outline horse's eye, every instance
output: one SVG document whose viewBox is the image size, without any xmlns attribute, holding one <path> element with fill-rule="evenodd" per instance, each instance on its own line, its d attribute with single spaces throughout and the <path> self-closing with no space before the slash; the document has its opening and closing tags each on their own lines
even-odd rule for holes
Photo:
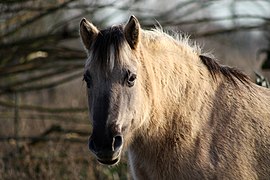
<svg viewBox="0 0 270 180">
<path fill-rule="evenodd" d="M 87 84 L 87 88 L 90 88 L 90 86 L 92 83 L 92 81 L 89 71 L 86 71 L 83 77 L 83 79 L 86 83 Z"/>
<path fill-rule="evenodd" d="M 128 87 L 132 87 L 134 84 L 137 76 L 135 75 L 137 74 L 132 73 L 129 71 L 128 70 L 127 77 L 127 85 Z"/>
</svg>

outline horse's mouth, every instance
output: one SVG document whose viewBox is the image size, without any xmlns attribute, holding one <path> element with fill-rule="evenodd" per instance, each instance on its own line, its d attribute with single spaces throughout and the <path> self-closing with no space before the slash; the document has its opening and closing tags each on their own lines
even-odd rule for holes
<svg viewBox="0 0 270 180">
<path fill-rule="evenodd" d="M 106 159 L 97 159 L 99 163 L 100 162 L 102 164 L 109 165 L 113 165 L 117 164 L 120 160 L 120 156 L 112 160 Z"/>
</svg>

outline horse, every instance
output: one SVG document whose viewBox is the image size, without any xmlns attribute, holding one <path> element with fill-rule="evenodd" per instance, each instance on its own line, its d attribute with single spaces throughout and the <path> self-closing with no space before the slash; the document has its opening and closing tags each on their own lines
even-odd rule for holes
<svg viewBox="0 0 270 180">
<path fill-rule="evenodd" d="M 258 86 L 250 80 L 248 76 L 235 68 L 219 64 L 213 56 L 203 53 L 200 47 L 194 43 L 190 43 L 188 37 L 180 35 L 170 35 L 159 28 L 144 30 L 135 16 L 131 16 L 127 23 L 113 26 L 101 30 L 84 18 L 80 21 L 80 38 L 88 56 L 85 64 L 83 78 L 87 86 L 89 116 L 92 126 L 92 133 L 89 139 L 89 149 L 100 163 L 110 166 L 117 164 L 120 160 L 122 153 L 127 151 L 129 166 L 133 179 L 165 179 L 169 180 L 180 179 L 269 179 L 270 175 L 270 93 L 269 89 Z"/>
</svg>

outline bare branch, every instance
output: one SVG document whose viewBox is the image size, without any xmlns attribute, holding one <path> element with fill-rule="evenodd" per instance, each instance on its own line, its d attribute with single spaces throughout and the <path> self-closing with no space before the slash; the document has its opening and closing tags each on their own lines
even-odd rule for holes
<svg viewBox="0 0 270 180">
<path fill-rule="evenodd" d="M 199 34 L 194 34 L 193 37 L 198 38 L 202 37 L 206 37 L 210 36 L 223 34 L 236 32 L 239 31 L 247 31 L 256 29 L 257 30 L 264 30 L 262 29 L 266 26 L 261 24 L 260 25 L 248 26 L 233 27 L 228 29 L 222 29 L 214 30 L 206 32 L 198 33 Z"/>
<path fill-rule="evenodd" d="M 37 91 L 40 90 L 44 89 L 48 89 L 56 87 L 65 83 L 67 83 L 80 77 L 82 77 L 82 72 L 78 72 L 80 73 L 74 73 L 64 78 L 62 78 L 59 80 L 55 80 L 51 82 L 45 83 L 47 84 L 35 85 L 19 88 L 13 87 L 15 88 L 9 88 L 8 91 L 4 91 L 0 93 L 0 95 L 5 94 L 7 94 L 17 92 Z"/>
<path fill-rule="evenodd" d="M 87 110 L 87 108 L 64 108 L 50 107 L 46 107 L 34 105 L 33 105 L 22 104 L 17 107 L 21 110 L 34 111 L 40 112 L 53 113 L 75 113 L 86 112 Z M 0 106 L 12 108 L 16 107 L 14 106 L 16 105 L 12 102 L 8 102 L 0 101 Z"/>
</svg>

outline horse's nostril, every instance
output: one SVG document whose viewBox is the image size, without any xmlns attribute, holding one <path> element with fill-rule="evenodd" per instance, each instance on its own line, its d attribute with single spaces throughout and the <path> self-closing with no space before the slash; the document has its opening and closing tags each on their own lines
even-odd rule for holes
<svg viewBox="0 0 270 180">
<path fill-rule="evenodd" d="M 105 153 L 109 152 L 112 153 L 116 152 L 121 148 L 123 143 L 123 139 L 121 135 L 116 135 L 118 136 L 113 137 L 112 141 L 103 141 L 103 144 L 99 145 L 97 140 L 95 140 L 91 138 L 89 140 L 89 145 L 88 143 L 89 149 L 89 150 L 93 152 L 93 153 L 97 155 L 101 153 Z"/>
<path fill-rule="evenodd" d="M 123 137 L 120 135 L 118 135 L 114 137 L 112 145 L 113 149 L 113 151 L 116 151 L 120 149 L 123 143 Z"/>
</svg>

